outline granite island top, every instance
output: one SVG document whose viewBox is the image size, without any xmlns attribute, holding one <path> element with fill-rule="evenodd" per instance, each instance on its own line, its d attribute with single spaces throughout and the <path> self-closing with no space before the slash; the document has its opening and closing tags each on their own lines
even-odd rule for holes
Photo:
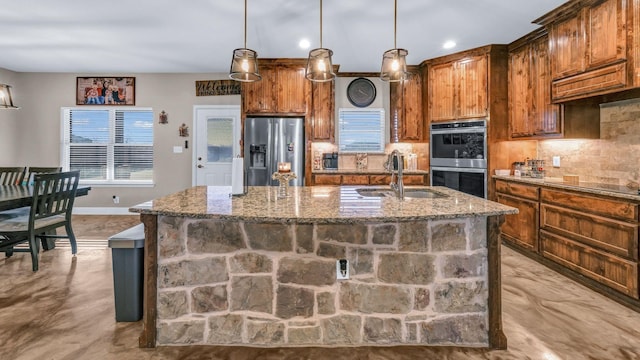
<svg viewBox="0 0 640 360">
<path fill-rule="evenodd" d="M 542 185 L 561 189 L 574 190 L 597 195 L 601 195 L 636 201 L 640 201 L 640 193 L 638 189 L 632 188 L 622 185 L 609 184 L 589 182 L 580 182 L 577 184 L 568 183 L 564 182 L 562 178 L 550 178 L 552 177 L 539 178 L 508 176 L 504 176 L 494 175 L 493 178 L 535 185 Z"/>
<path fill-rule="evenodd" d="M 433 199 L 417 198 L 407 198 L 400 200 L 394 197 L 365 197 L 357 193 L 356 188 L 373 188 L 388 189 L 388 187 L 372 186 L 329 186 L 289 187 L 289 197 L 278 198 L 278 187 L 249 187 L 246 195 L 230 197 L 231 187 L 223 186 L 197 186 L 132 207 L 130 211 L 137 213 L 194 218 L 228 219 L 265 222 L 332 223 L 408 221 L 432 219 L 447 219 L 480 216 L 488 216 L 518 213 L 517 209 L 460 192 L 444 187 L 423 187 L 407 186 L 406 189 L 426 188 L 447 196 Z"/>
</svg>

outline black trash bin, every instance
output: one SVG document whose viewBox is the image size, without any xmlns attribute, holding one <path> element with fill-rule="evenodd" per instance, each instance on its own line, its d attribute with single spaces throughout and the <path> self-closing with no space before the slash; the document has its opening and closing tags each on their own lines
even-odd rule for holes
<svg viewBox="0 0 640 360">
<path fill-rule="evenodd" d="M 114 286 L 115 307 L 116 319 L 117 322 L 134 322 L 142 319 L 143 305 L 143 276 L 144 254 L 144 224 L 140 224 L 135 226 L 108 238 L 108 245 L 112 250 L 112 262 Z"/>
</svg>

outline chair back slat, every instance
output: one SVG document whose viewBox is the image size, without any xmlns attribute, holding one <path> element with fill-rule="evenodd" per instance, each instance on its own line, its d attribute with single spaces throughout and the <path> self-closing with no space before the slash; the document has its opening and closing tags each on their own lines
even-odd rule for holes
<svg viewBox="0 0 640 360">
<path fill-rule="evenodd" d="M 18 185 L 23 182 L 26 171 L 26 167 L 0 167 L 0 185 Z"/>
<path fill-rule="evenodd" d="M 79 180 L 79 171 L 71 171 L 69 172 L 35 174 L 34 178 L 35 183 L 34 186 L 33 205 L 32 205 L 30 221 L 34 221 L 38 219 L 58 215 L 70 215 L 76 194 Z"/>
<path fill-rule="evenodd" d="M 62 171 L 62 167 L 28 167 L 25 177 L 30 184 L 33 184 L 34 180 L 33 178 L 35 174 L 48 173 L 58 173 Z"/>
</svg>

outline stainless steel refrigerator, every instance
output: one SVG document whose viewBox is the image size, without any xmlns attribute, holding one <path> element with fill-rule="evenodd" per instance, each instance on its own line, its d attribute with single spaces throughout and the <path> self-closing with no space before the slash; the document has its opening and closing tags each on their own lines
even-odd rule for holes
<svg viewBox="0 0 640 360">
<path fill-rule="evenodd" d="M 278 162 L 290 162 L 292 171 L 298 176 L 289 185 L 304 186 L 304 118 L 246 118 L 244 128 L 244 146 L 245 170 L 247 174 L 247 185 L 252 186 L 277 186 L 279 182 L 271 179 L 272 173 L 278 171 Z"/>
</svg>

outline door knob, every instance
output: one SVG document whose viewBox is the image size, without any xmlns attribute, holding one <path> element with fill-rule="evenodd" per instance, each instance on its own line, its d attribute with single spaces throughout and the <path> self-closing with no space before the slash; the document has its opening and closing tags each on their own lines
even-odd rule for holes
<svg viewBox="0 0 640 360">
<path fill-rule="evenodd" d="M 200 164 L 196 166 L 199 168 L 203 168 L 204 166 Z"/>
</svg>

